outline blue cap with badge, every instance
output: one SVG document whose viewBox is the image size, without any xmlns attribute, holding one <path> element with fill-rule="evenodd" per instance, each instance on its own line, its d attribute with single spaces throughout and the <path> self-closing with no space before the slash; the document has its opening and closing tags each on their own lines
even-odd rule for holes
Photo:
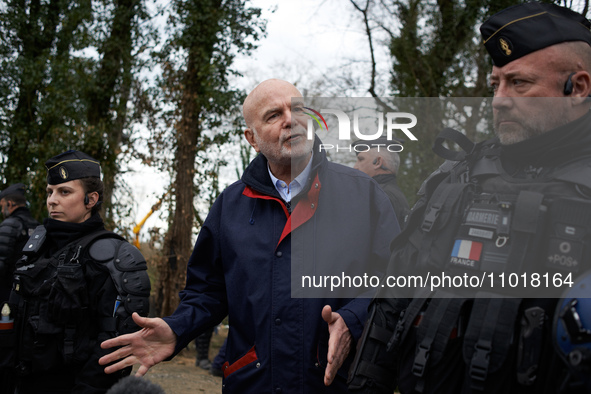
<svg viewBox="0 0 591 394">
<path fill-rule="evenodd" d="M 25 194 L 25 185 L 21 183 L 18 183 L 10 185 L 1 192 L 0 193 L 0 200 L 8 196 L 15 195 L 20 195 L 24 196 Z"/>
<path fill-rule="evenodd" d="M 567 8 L 552 4 L 532 2 L 517 5 L 507 8 L 495 14 L 481 25 L 480 30 L 485 46 L 493 60 L 495 66 L 502 67 L 508 63 L 535 51 L 563 42 L 576 41 L 582 41 L 591 45 L 591 22 L 582 15 Z"/>
<path fill-rule="evenodd" d="M 97 160 L 82 152 L 73 150 L 69 150 L 54 157 L 46 161 L 45 165 L 48 171 L 47 178 L 47 183 L 51 185 L 64 183 L 72 180 L 90 177 L 100 178 L 100 164 Z"/>
</svg>

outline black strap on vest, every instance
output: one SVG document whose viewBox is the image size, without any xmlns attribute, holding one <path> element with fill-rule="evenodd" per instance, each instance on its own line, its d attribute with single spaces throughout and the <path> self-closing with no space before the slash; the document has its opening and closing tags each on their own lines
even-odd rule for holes
<svg viewBox="0 0 591 394">
<path fill-rule="evenodd" d="M 479 298 L 474 301 L 469 324 L 464 341 L 464 354 L 468 368 L 472 389 L 482 391 L 489 373 L 494 372 L 502 366 L 512 344 L 515 320 L 517 316 L 521 299 L 515 298 Z"/>
<path fill-rule="evenodd" d="M 474 151 L 475 144 L 467 137 L 463 134 L 456 130 L 451 128 L 445 128 L 439 133 L 434 142 L 432 149 L 437 155 L 447 160 L 456 161 L 461 161 L 463 160 Z M 463 152 L 454 151 L 444 147 L 443 144 L 447 140 L 452 141 L 459 145 Z"/>
<path fill-rule="evenodd" d="M 418 329 L 417 338 L 417 351 L 412 369 L 413 374 L 419 378 L 414 390 L 420 393 L 424 391 L 425 385 L 425 378 L 424 374 L 428 361 L 431 366 L 437 364 L 441 359 L 453 330 L 457 325 L 459 316 L 466 299 L 462 298 L 436 298 L 432 299 L 425 312 L 425 318 L 422 319 Z M 447 296 L 439 292 L 439 296 Z"/>
<path fill-rule="evenodd" d="M 417 343 L 418 341 L 417 351 L 412 370 L 413 374 L 418 377 L 422 377 L 424 373 L 426 365 L 430 355 L 431 347 L 440 326 L 452 300 L 451 298 L 436 298 L 431 301 L 425 312 L 425 316 L 430 317 L 422 319 L 419 332 L 424 335 L 417 334 Z M 417 391 L 422 392 L 422 389 Z M 423 337 L 421 341 L 420 337 Z"/>
<path fill-rule="evenodd" d="M 416 297 L 412 299 L 410 303 L 406 309 L 400 313 L 400 318 L 397 324 L 394 332 L 387 344 L 387 351 L 389 352 L 396 348 L 401 343 L 407 335 L 415 320 L 423 308 L 426 302 L 430 299 L 431 291 L 426 290 L 423 292 L 419 292 Z"/>
<path fill-rule="evenodd" d="M 438 329 L 441 324 L 451 302 L 450 298 L 438 298 L 432 300 L 425 313 L 429 317 L 434 310 L 433 317 L 425 321 L 420 325 L 419 332 L 423 331 L 425 328 L 427 331 L 422 340 L 419 338 L 419 334 L 417 334 L 417 350 L 412 369 L 412 373 L 419 378 L 415 387 L 416 392 L 422 393 L 425 385 L 425 380 L 423 377 L 431 351 L 431 347 L 436 336 Z"/>
<path fill-rule="evenodd" d="M 72 357 L 74 353 L 74 345 L 76 338 L 76 326 L 72 325 L 66 325 L 64 332 L 64 346 L 63 353 L 66 360 L 69 361 Z"/>
<path fill-rule="evenodd" d="M 446 202 L 453 201 L 457 201 L 467 185 L 463 185 L 450 183 L 448 184 L 441 184 L 429 199 L 434 202 L 426 210 L 423 221 L 420 229 L 427 233 L 431 231 Z M 454 207 L 446 207 L 448 210 Z"/>
</svg>

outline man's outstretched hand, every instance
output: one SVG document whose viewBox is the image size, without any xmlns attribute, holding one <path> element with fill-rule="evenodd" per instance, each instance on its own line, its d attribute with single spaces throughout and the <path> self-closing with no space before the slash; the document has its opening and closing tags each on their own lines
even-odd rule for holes
<svg viewBox="0 0 591 394">
<path fill-rule="evenodd" d="M 331 384 L 336 376 L 337 372 L 349 354 L 352 341 L 352 336 L 344 320 L 339 313 L 332 312 L 332 308 L 328 305 L 325 305 L 322 311 L 322 318 L 328 323 L 329 335 L 329 339 L 327 359 L 328 364 L 325 370 L 324 384 L 328 386 Z"/>
<path fill-rule="evenodd" d="M 107 340 L 101 343 L 101 348 L 106 349 L 114 347 L 122 347 L 109 354 L 104 356 L 99 359 L 99 365 L 105 365 L 113 362 L 117 362 L 112 365 L 105 367 L 105 373 L 109 374 L 136 364 L 141 364 L 135 376 L 142 377 L 153 366 L 169 357 L 173 354 L 176 344 L 176 335 L 164 320 L 160 318 L 145 318 L 140 316 L 134 312 L 132 316 L 134 321 L 138 326 L 143 327 L 139 331 Z"/>
</svg>

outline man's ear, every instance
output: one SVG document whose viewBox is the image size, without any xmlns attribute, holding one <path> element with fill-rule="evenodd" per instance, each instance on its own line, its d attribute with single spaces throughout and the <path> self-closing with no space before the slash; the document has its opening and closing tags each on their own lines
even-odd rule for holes
<svg viewBox="0 0 591 394">
<path fill-rule="evenodd" d="M 260 150 L 256 141 L 254 137 L 254 133 L 252 129 L 251 128 L 247 128 L 244 132 L 245 137 L 249 144 L 254 148 L 257 153 L 261 151 Z"/>
<path fill-rule="evenodd" d="M 375 167 L 376 168 L 380 168 L 382 166 L 383 162 L 382 158 L 381 156 L 377 156 L 372 162 L 372 163 Z"/>
<path fill-rule="evenodd" d="M 580 71 L 571 76 L 572 86 L 572 96 L 576 104 L 583 103 L 591 94 L 591 77 L 589 73 L 585 71 Z"/>
</svg>

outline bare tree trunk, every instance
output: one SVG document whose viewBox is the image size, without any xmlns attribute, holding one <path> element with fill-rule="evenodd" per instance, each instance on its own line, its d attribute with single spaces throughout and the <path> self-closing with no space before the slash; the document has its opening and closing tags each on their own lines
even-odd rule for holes
<svg viewBox="0 0 591 394">
<path fill-rule="evenodd" d="M 163 257 L 158 268 L 158 278 L 154 285 L 155 295 L 154 310 L 157 315 L 170 315 L 179 303 L 178 293 L 185 286 L 187 265 L 192 249 L 192 237 L 195 218 L 201 223 L 193 203 L 194 197 L 202 192 L 199 185 L 193 185 L 199 168 L 194 165 L 197 153 L 206 149 L 212 144 L 220 143 L 224 138 L 217 140 L 203 137 L 203 129 L 222 126 L 221 118 L 232 112 L 241 99 L 241 94 L 230 88 L 227 78 L 231 73 L 230 67 L 235 56 L 234 51 L 248 51 L 253 47 L 245 38 L 250 36 L 257 40 L 260 25 L 256 22 L 261 10 L 246 8 L 244 0 L 175 0 L 172 5 L 177 11 L 179 24 L 184 25 L 182 33 L 169 42 L 171 47 L 186 53 L 186 68 L 179 70 L 165 66 L 166 84 L 165 88 L 176 101 L 180 119 L 176 125 L 176 146 L 174 166 L 174 210 L 163 248 Z M 228 133 L 221 131 L 216 136 L 224 137 Z"/>
<path fill-rule="evenodd" d="M 156 305 L 157 315 L 169 315 L 175 310 L 179 302 L 178 292 L 185 286 L 187 263 L 192 249 L 191 238 L 194 220 L 194 211 L 193 207 L 194 193 L 195 160 L 197 151 L 197 143 L 201 133 L 199 121 L 200 110 L 197 103 L 199 81 L 196 73 L 194 60 L 190 59 L 185 76 L 186 82 L 181 104 L 182 118 L 176 127 L 178 143 L 176 153 L 176 176 L 174 192 L 175 200 L 175 209 L 172 222 L 164 243 L 165 257 L 159 270 L 160 276 L 157 286 Z"/>
<path fill-rule="evenodd" d="M 90 139 L 85 139 L 86 151 L 101 161 L 105 189 L 103 197 L 103 208 L 105 215 L 105 221 L 108 227 L 114 227 L 113 218 L 113 206 L 112 197 L 115 184 L 115 177 L 119 171 L 116 159 L 121 150 L 122 137 L 124 128 L 131 83 L 130 79 L 131 67 L 133 61 L 132 48 L 132 22 L 138 12 L 139 2 L 135 0 L 117 0 L 111 31 L 102 48 L 103 54 L 94 84 L 88 92 L 89 104 L 87 115 Z M 117 114 L 115 120 L 111 114 L 114 109 Z M 100 146 L 96 145 L 100 140 Z"/>
</svg>

